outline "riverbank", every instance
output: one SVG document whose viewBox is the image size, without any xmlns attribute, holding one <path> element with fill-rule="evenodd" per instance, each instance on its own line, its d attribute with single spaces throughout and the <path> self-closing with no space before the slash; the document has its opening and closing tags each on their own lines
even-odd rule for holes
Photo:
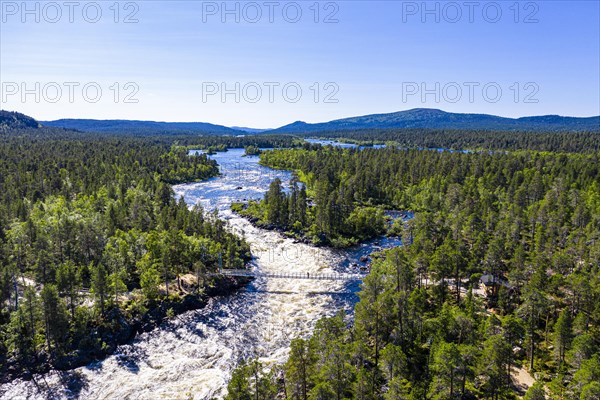
<svg viewBox="0 0 600 400">
<path fill-rule="evenodd" d="M 171 295 L 167 298 L 152 301 L 147 300 L 140 304 L 130 304 L 131 307 L 123 308 L 114 307 L 106 311 L 101 324 L 97 322 L 91 324 L 87 337 L 89 344 L 84 351 L 79 349 L 60 356 L 50 356 L 46 351 L 25 361 L 12 358 L 4 361 L 0 370 L 0 385 L 16 379 L 31 380 L 35 374 L 45 374 L 52 370 L 65 371 L 85 366 L 93 362 L 102 360 L 114 353 L 118 346 L 129 343 L 138 335 L 144 332 L 148 332 L 158 327 L 165 321 L 185 312 L 204 308 L 211 298 L 231 295 L 252 281 L 252 278 L 242 277 L 219 277 L 212 279 L 211 283 L 205 287 L 203 292 L 197 294 L 191 293 Z"/>
<path fill-rule="evenodd" d="M 251 202 L 242 202 L 232 203 L 231 207 L 231 211 L 235 214 L 249 221 L 253 226 L 272 231 L 276 231 L 289 238 L 295 239 L 299 242 L 316 247 L 328 247 L 336 249 L 346 249 L 357 245 L 361 243 L 384 236 L 393 237 L 399 237 L 402 229 L 402 218 L 394 218 L 382 211 L 375 208 L 368 208 L 373 211 L 374 218 L 361 218 L 365 220 L 378 220 L 368 231 L 358 229 L 360 234 L 351 236 L 343 235 L 339 235 L 332 237 L 316 231 L 312 225 L 310 229 L 300 228 L 297 223 L 290 227 L 285 228 L 276 224 L 267 222 L 260 216 L 265 214 L 262 206 L 263 202 L 249 201 Z M 357 208 L 358 213 L 367 208 Z"/>
<path fill-rule="evenodd" d="M 254 227 L 277 232 L 285 237 L 293 239 L 297 242 L 316 247 L 329 247 L 325 241 L 312 241 L 309 237 L 298 232 L 292 232 L 285 229 L 274 224 L 263 222 L 260 218 L 249 213 L 245 213 L 238 208 L 243 203 L 234 203 L 232 206 L 232 212 L 236 215 L 250 222 Z"/>
<path fill-rule="evenodd" d="M 350 313 L 357 299 L 358 282 L 347 283 L 339 281 L 267 279 L 257 279 L 234 295 L 214 298 L 198 311 L 186 312 L 161 324 L 156 329 L 136 335 L 134 339 L 119 347 L 101 362 L 95 362 L 74 370 L 36 375 L 34 380 L 20 380 L 0 386 L 0 399 L 30 398 L 43 400 L 51 393 L 53 398 L 154 398 L 185 399 L 192 397 L 203 400 L 223 397 L 232 371 L 240 360 L 258 357 L 283 363 L 287 357 L 291 340 L 298 335 L 308 335 L 321 317 L 334 315 L 341 308 Z M 314 274 L 334 272 L 358 273 L 359 266 L 367 265 L 359 260 L 388 244 L 398 245 L 394 238 L 383 238 L 347 251 L 333 251 L 325 246 L 317 247 L 284 237 L 279 232 L 257 228 L 246 220 L 230 212 L 231 203 L 263 196 L 274 178 L 287 182 L 293 177 L 290 171 L 272 169 L 258 165 L 258 157 L 243 157 L 244 149 L 231 149 L 212 157 L 221 167 L 221 176 L 199 183 L 175 185 L 176 198 L 183 197 L 188 205 L 202 204 L 204 210 L 218 210 L 220 219 L 229 226 L 228 230 L 242 236 L 250 246 L 253 256 L 250 267 L 268 273 L 281 273 L 292 271 Z M 182 282 L 195 283 L 195 276 L 182 276 Z M 172 279 L 169 292 L 174 293 L 177 284 Z"/>
</svg>

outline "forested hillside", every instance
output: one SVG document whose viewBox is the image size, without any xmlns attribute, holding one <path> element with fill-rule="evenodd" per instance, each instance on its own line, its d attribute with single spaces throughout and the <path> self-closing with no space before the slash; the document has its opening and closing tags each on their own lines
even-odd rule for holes
<svg viewBox="0 0 600 400">
<path fill-rule="evenodd" d="M 525 151 L 472 153 L 402 150 L 394 148 L 362 150 L 309 146 L 305 149 L 268 151 L 260 155 L 265 165 L 296 170 L 313 196 L 316 228 L 325 233 L 351 223 L 353 214 L 362 207 L 382 205 L 388 208 L 415 211 L 415 218 L 401 226 L 405 246 L 387 252 L 373 263 L 370 275 L 364 280 L 353 323 L 349 324 L 342 316 L 321 321 L 311 337 L 293 340 L 289 359 L 279 374 L 276 368 L 267 374 L 258 362 L 250 362 L 235 373 L 229 386 L 229 399 L 272 399 L 276 393 L 285 393 L 288 399 L 512 399 L 520 392 L 516 371 L 520 368 L 538 381 L 526 394 L 526 399 L 600 399 L 600 167 L 598 154 L 566 154 Z"/>
<path fill-rule="evenodd" d="M 16 129 L 20 129 L 37 128 L 41 125 L 34 119 L 23 114 L 19 113 L 0 110 L 0 134 L 6 133 L 10 130 Z"/>
<path fill-rule="evenodd" d="M 238 135 L 244 132 L 238 130 L 229 128 L 224 126 L 200 122 L 162 122 L 148 121 L 126 120 L 103 120 L 81 119 L 63 119 L 54 121 L 45 121 L 41 123 L 45 126 L 79 130 L 85 132 L 122 134 L 147 136 L 148 134 L 155 135 L 218 135 Z"/>
<path fill-rule="evenodd" d="M 342 131 L 347 130 L 393 128 L 398 129 L 425 129 L 458 130 L 473 129 L 481 131 L 502 131 L 551 132 L 573 132 L 600 131 L 600 116 L 596 116 L 584 118 L 572 117 L 564 117 L 556 115 L 534 116 L 518 118 L 509 118 L 486 114 L 458 113 L 446 112 L 438 109 L 424 108 L 418 108 L 409 110 L 390 113 L 359 116 L 341 119 L 320 123 L 307 123 L 300 121 L 272 130 L 277 133 L 288 133 L 317 132 L 337 130 Z"/>
<path fill-rule="evenodd" d="M 175 306 L 188 294 L 199 294 L 209 287 L 201 274 L 221 266 L 241 268 L 249 257 L 249 246 L 241 239 L 227 232 L 222 221 L 198 207 L 190 210 L 183 201 L 174 198 L 170 183 L 203 180 L 218 174 L 218 166 L 204 155 L 189 157 L 187 148 L 174 146 L 162 139 L 85 135 L 39 128 L 9 131 L 0 137 L 0 366 L 2 380 L 49 367 L 69 368 L 102 356 L 135 333 L 131 327 L 148 321 L 149 312 L 159 316 L 167 311 L 161 304 Z M 194 278 L 183 284 L 181 278 L 186 275 Z"/>
</svg>

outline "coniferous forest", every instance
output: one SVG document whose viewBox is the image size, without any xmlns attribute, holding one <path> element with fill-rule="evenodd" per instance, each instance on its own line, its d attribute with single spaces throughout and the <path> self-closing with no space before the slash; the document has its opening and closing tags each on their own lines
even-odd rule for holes
<svg viewBox="0 0 600 400">
<path fill-rule="evenodd" d="M 310 137 L 320 137 L 330 139 L 337 139 L 341 141 L 368 145 L 375 143 L 383 144 L 389 142 L 408 148 L 432 148 L 463 149 L 529 150 L 582 153 L 594 153 L 600 150 L 596 132 L 554 132 L 532 131 L 515 132 L 511 131 L 440 129 L 391 129 L 364 129 L 315 132 L 306 135 Z"/>
<path fill-rule="evenodd" d="M 397 228 L 406 246 L 383 252 L 373 263 L 370 275 L 364 280 L 353 321 L 341 314 L 320 321 L 311 337 L 294 339 L 286 365 L 269 369 L 251 359 L 237 370 L 229 385 L 229 399 L 271 399 L 282 392 L 287 399 L 510 399 L 524 394 L 526 399 L 600 399 L 600 166 L 597 152 L 583 152 L 574 154 L 520 150 L 514 151 L 457 152 L 367 148 L 362 150 L 307 145 L 302 149 L 276 150 L 261 153 L 261 163 L 271 167 L 295 170 L 313 203 L 306 210 L 295 206 L 300 192 L 295 181 L 289 194 L 282 193 L 279 182 L 274 182 L 262 202 L 250 204 L 243 212 L 259 216 L 270 223 L 318 237 L 378 235 L 372 222 L 362 225 L 357 221 L 375 221 L 378 209 L 413 210 L 415 217 Z M 520 393 L 515 371 L 526 370 L 536 382 L 526 393 Z"/>
<path fill-rule="evenodd" d="M 85 134 L 57 129 L 39 128 L 21 130 L 7 129 L 0 136 L 0 366 L 2 380 L 55 368 L 64 369 L 82 365 L 113 351 L 116 345 L 130 339 L 138 331 L 152 328 L 164 317 L 200 305 L 203 293 L 229 293 L 240 284 L 226 280 L 205 280 L 205 273 L 220 268 L 241 268 L 250 256 L 248 245 L 240 238 L 228 232 L 223 221 L 197 206 L 189 210 L 183 199 L 176 199 L 169 184 L 202 180 L 218 175 L 218 165 L 203 155 L 189 156 L 186 148 L 161 138 Z"/>
<path fill-rule="evenodd" d="M 364 280 L 352 318 L 342 312 L 319 321 L 310 336 L 294 338 L 285 365 L 264 364 L 254 359 L 243 360 L 230 379 L 228 400 L 423 399 L 599 399 L 600 386 L 600 177 L 597 134 L 551 133 L 532 141 L 533 133 L 502 133 L 502 141 L 488 133 L 474 146 L 475 131 L 456 132 L 451 137 L 431 131 L 426 144 L 419 139 L 423 132 L 392 130 L 350 133 L 346 139 L 360 144 L 387 143 L 387 148 L 342 148 L 305 143 L 298 137 L 281 135 L 218 136 L 88 133 L 45 127 L 17 114 L 14 119 L 0 123 L 0 366 L 3 381 L 56 369 L 69 369 L 102 358 L 136 335 L 185 310 L 201 307 L 207 296 L 232 293 L 247 281 L 207 276 L 219 268 L 243 268 L 252 255 L 245 240 L 233 234 L 216 214 L 175 197 L 171 185 L 208 179 L 219 175 L 219 166 L 206 155 L 189 155 L 189 149 L 223 150 L 245 147 L 247 155 L 260 155 L 261 165 L 295 171 L 290 183 L 274 179 L 263 200 L 234 204 L 232 208 L 262 226 L 280 229 L 315 244 L 344 247 L 385 234 L 402 236 L 403 246 L 374 254 L 369 274 Z M 386 210 L 410 211 L 414 218 L 390 223 Z M 424 150 L 420 147 L 462 147 L 471 151 Z M 522 389 L 518 376 L 530 376 L 532 386 Z"/>
<path fill-rule="evenodd" d="M 455 0 L 119 1 L 0 1 L 0 400 L 600 400 L 600 0 Z"/>
</svg>

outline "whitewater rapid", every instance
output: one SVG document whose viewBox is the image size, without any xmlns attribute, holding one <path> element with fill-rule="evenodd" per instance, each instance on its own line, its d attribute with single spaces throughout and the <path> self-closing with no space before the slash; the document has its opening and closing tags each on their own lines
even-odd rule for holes
<svg viewBox="0 0 600 400">
<path fill-rule="evenodd" d="M 260 278 L 233 295 L 212 299 L 205 308 L 181 314 L 152 331 L 138 335 L 130 344 L 119 346 L 116 352 L 104 360 L 67 372 L 53 372 L 35 377 L 35 382 L 17 380 L 0 388 L 0 399 L 24 399 L 71 398 L 93 399 L 186 399 L 206 400 L 223 397 L 232 371 L 241 358 L 257 358 L 266 363 L 281 363 L 285 361 L 291 339 L 300 336 L 308 336 L 318 319 L 324 316 L 331 316 L 343 308 L 350 314 L 357 299 L 358 284 L 338 281 L 268 279 Z M 274 177 L 279 177 L 286 184 L 291 177 L 290 171 L 275 171 L 258 165 L 257 157 L 241 157 L 243 150 L 232 150 L 214 156 L 221 166 L 222 176 L 203 182 L 174 186 L 176 196 L 182 196 L 190 206 L 200 202 L 207 210 L 217 209 L 231 230 L 246 237 L 254 257 L 249 267 L 266 272 L 330 272 L 346 268 L 352 261 L 371 250 L 366 244 L 350 253 L 312 247 L 285 237 L 278 233 L 257 228 L 244 219 L 233 215 L 228 209 L 232 201 L 261 197 Z"/>
</svg>

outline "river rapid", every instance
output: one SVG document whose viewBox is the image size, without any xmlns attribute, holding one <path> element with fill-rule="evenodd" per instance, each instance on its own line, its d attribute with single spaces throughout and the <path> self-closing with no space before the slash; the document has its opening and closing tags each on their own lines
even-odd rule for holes
<svg viewBox="0 0 600 400">
<path fill-rule="evenodd" d="M 115 353 L 104 360 L 67 372 L 53 372 L 36 377 L 35 382 L 17 380 L 0 388 L 0 399 L 37 399 L 60 398 L 104 399 L 190 399 L 205 400 L 224 397 L 232 370 L 242 358 L 255 357 L 266 363 L 281 363 L 286 360 L 291 338 L 309 335 L 318 319 L 333 315 L 343 308 L 351 319 L 353 308 L 358 299 L 359 282 L 277 279 L 260 278 L 230 296 L 212 299 L 205 308 L 181 314 L 152 331 L 138 335 L 131 343 L 119 347 Z M 286 186 L 291 177 L 291 172 L 270 169 L 259 165 L 257 156 L 243 157 L 244 149 L 233 149 L 211 156 L 220 164 L 221 176 L 202 182 L 174 186 L 176 197 L 182 196 L 190 206 L 201 203 L 207 211 L 215 209 L 233 231 L 244 236 L 250 245 L 254 257 L 249 267 L 266 272 L 280 272 L 289 271 L 306 273 L 333 272 L 356 272 L 360 258 L 380 248 L 400 245 L 399 239 L 383 238 L 346 250 L 316 248 L 284 237 L 279 233 L 254 227 L 248 221 L 233 214 L 229 209 L 232 202 L 259 198 L 263 196 L 272 180 L 278 176 Z"/>
</svg>

